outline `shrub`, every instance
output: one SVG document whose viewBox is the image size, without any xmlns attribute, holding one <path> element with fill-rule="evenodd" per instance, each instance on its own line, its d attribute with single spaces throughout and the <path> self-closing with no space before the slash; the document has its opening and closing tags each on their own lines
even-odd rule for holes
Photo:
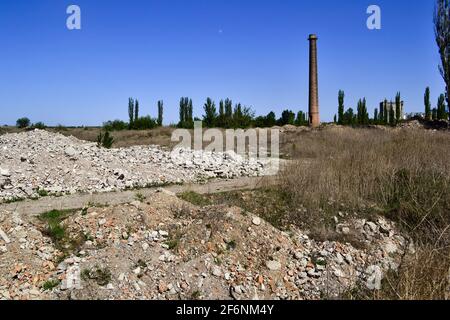
<svg viewBox="0 0 450 320">
<path fill-rule="evenodd" d="M 109 131 L 107 131 L 104 133 L 100 132 L 100 133 L 97 138 L 97 145 L 100 149 L 102 147 L 105 148 L 110 149 L 112 146 L 114 142 L 114 138 L 110 135 Z"/>
<path fill-rule="evenodd" d="M 26 128 L 30 126 L 30 122 L 31 123 L 29 118 L 25 117 L 21 118 L 16 121 L 16 126 L 19 128 Z"/>
<path fill-rule="evenodd" d="M 132 127 L 132 129 L 139 130 L 144 130 L 153 129 L 157 127 L 157 121 L 149 116 L 144 116 L 146 117 L 141 117 L 134 120 Z"/>
<path fill-rule="evenodd" d="M 119 131 L 126 130 L 129 128 L 129 124 L 121 120 L 116 120 L 112 121 L 108 121 L 103 124 L 103 127 L 105 131 Z"/>
<path fill-rule="evenodd" d="M 46 125 L 42 122 L 38 122 L 32 125 L 32 127 L 36 129 L 40 129 L 42 130 L 46 129 Z"/>
</svg>

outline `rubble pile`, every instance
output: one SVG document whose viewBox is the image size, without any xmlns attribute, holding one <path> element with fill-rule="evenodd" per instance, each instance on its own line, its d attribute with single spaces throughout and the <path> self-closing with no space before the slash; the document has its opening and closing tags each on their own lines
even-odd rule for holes
<svg viewBox="0 0 450 320">
<path fill-rule="evenodd" d="M 312 240 L 305 232 L 292 228 L 289 233 L 280 231 L 262 219 L 237 207 L 217 206 L 197 207 L 178 198 L 169 192 L 156 192 L 148 198 L 128 204 L 111 207 L 91 207 L 68 214 L 61 224 L 64 235 L 55 240 L 46 233 L 46 222 L 36 217 L 25 217 L 9 212 L 0 212 L 0 299 L 259 299 L 307 299 L 336 298 L 358 283 L 363 283 L 369 289 L 377 289 L 386 270 L 396 268 L 408 242 L 397 232 L 394 224 L 380 217 L 371 221 L 359 219 L 336 225 L 336 230 L 341 233 L 352 232 L 361 236 L 363 246 L 356 248 L 348 243 Z"/>
<path fill-rule="evenodd" d="M 98 148 L 96 144 L 41 130 L 0 135 L 0 202 L 29 198 L 36 198 L 46 195 L 61 195 L 82 192 L 102 192 L 163 185 L 173 183 L 197 182 L 212 178 L 232 178 L 242 176 L 256 176 L 264 174 L 264 163 L 251 158 L 247 159 L 232 152 L 220 153 L 205 152 L 185 149 L 165 150 L 158 146 L 136 146 L 127 148 L 113 149 Z"/>
</svg>

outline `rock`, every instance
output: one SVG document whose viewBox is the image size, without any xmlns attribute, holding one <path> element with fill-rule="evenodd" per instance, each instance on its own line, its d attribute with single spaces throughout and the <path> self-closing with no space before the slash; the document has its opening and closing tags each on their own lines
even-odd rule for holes
<svg viewBox="0 0 450 320">
<path fill-rule="evenodd" d="M 334 272 L 333 272 L 335 276 L 339 278 L 343 278 L 345 275 L 342 270 L 338 269 L 335 269 Z"/>
<path fill-rule="evenodd" d="M 65 155 L 72 158 L 76 156 L 77 155 L 77 151 L 72 147 L 70 146 L 66 148 L 65 147 L 64 153 L 65 151 Z"/>
<path fill-rule="evenodd" d="M 267 261 L 266 264 L 267 268 L 272 271 L 277 271 L 281 269 L 281 263 L 277 261 L 273 260 L 269 260 L 271 261 Z"/>
<path fill-rule="evenodd" d="M 370 231 L 375 232 L 376 232 L 378 228 L 376 224 L 372 222 L 366 222 L 366 226 L 368 226 Z"/>
<path fill-rule="evenodd" d="M 221 277 L 222 276 L 222 272 L 220 268 L 221 267 L 215 266 L 214 266 L 212 270 L 212 274 L 217 277 Z"/>
<path fill-rule="evenodd" d="M 160 230 L 159 233 L 160 236 L 164 237 L 168 237 L 169 235 L 170 234 L 166 231 Z"/>
<path fill-rule="evenodd" d="M 5 232 L 0 228 L 0 238 L 2 238 L 5 243 L 8 244 L 11 242 L 9 238 Z"/>
<path fill-rule="evenodd" d="M 393 241 L 389 240 L 388 239 L 384 245 L 383 250 L 388 254 L 392 254 L 397 252 L 398 251 L 398 247 L 397 246 Z"/>
<path fill-rule="evenodd" d="M 256 226 L 260 226 L 261 224 L 261 219 L 259 217 L 255 217 L 252 219 L 252 223 Z"/>
<path fill-rule="evenodd" d="M 304 257 L 302 253 L 297 251 L 298 252 L 295 252 L 294 257 L 296 260 L 300 260 L 304 258 L 302 257 Z"/>
<path fill-rule="evenodd" d="M 158 286 L 158 290 L 160 294 L 161 292 L 161 294 L 167 292 L 169 290 L 167 285 L 163 282 L 160 282 Z"/>
<path fill-rule="evenodd" d="M 138 267 L 134 269 L 133 272 L 133 273 L 137 275 L 141 274 L 141 267 Z"/>
<path fill-rule="evenodd" d="M 367 278 L 366 285 L 369 290 L 380 290 L 381 288 L 381 282 L 383 278 L 383 273 L 381 267 L 377 265 L 370 265 L 366 270 Z"/>
<path fill-rule="evenodd" d="M 10 173 L 8 169 L 6 169 L 0 168 L 0 174 L 1 176 L 10 177 Z"/>
<path fill-rule="evenodd" d="M 134 201 L 129 204 L 137 208 L 138 210 L 141 206 L 141 202 L 139 201 Z"/>
</svg>

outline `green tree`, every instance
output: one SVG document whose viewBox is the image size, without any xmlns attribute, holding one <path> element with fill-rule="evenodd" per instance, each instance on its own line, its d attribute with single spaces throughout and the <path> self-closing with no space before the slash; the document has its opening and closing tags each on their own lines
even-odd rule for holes
<svg viewBox="0 0 450 320">
<path fill-rule="evenodd" d="M 441 59 L 439 70 L 444 80 L 446 87 L 446 93 L 447 105 L 450 105 L 450 0 L 437 0 L 434 15 L 435 37 Z"/>
<path fill-rule="evenodd" d="M 290 110 L 284 110 L 279 121 L 279 125 L 281 126 L 288 125 L 294 125 L 295 121 L 295 113 Z"/>
<path fill-rule="evenodd" d="M 441 94 L 438 99 L 437 108 L 437 116 L 438 120 L 447 120 L 448 116 L 447 116 L 445 100 L 446 100 L 445 95 L 446 94 Z"/>
<path fill-rule="evenodd" d="M 210 128 L 215 126 L 217 115 L 215 103 L 212 99 L 208 97 L 205 104 L 204 105 L 204 111 L 205 113 L 203 119 L 205 126 Z"/>
<path fill-rule="evenodd" d="M 276 125 L 276 116 L 274 112 L 270 112 L 265 118 L 265 127 L 269 127 L 268 128 L 272 127 Z"/>
<path fill-rule="evenodd" d="M 220 128 L 226 127 L 225 126 L 225 113 L 224 100 L 220 100 L 219 105 L 219 113 L 217 118 L 216 125 Z"/>
<path fill-rule="evenodd" d="M 437 108 L 433 108 L 431 114 L 432 112 L 432 120 L 437 120 L 438 118 L 438 112 Z"/>
<path fill-rule="evenodd" d="M 138 120 L 139 118 L 139 102 L 136 98 L 135 103 L 134 119 L 134 120 Z"/>
<path fill-rule="evenodd" d="M 424 97 L 425 111 L 425 117 L 427 120 L 431 120 L 432 116 L 431 111 L 430 94 L 430 88 L 428 87 L 427 86 Z"/>
<path fill-rule="evenodd" d="M 393 102 L 391 101 L 390 100 L 389 116 L 389 124 L 393 126 L 394 125 L 396 124 L 395 117 L 395 111 L 393 107 Z"/>
<path fill-rule="evenodd" d="M 163 108 L 164 104 L 162 100 L 159 100 L 157 104 L 158 104 L 158 118 L 157 120 L 158 126 L 162 126 L 163 122 Z"/>
<path fill-rule="evenodd" d="M 224 103 L 225 109 L 225 121 L 224 119 L 225 125 L 223 125 L 227 128 L 228 128 L 232 127 L 233 117 L 233 105 L 232 100 L 231 100 L 227 98 Z"/>
<path fill-rule="evenodd" d="M 192 100 L 187 97 L 184 97 L 180 99 L 180 100 L 179 108 L 180 120 L 178 124 L 178 127 L 183 128 L 193 128 L 194 123 L 193 122 L 193 105 Z"/>
<path fill-rule="evenodd" d="M 308 122 L 306 118 L 306 114 L 302 111 L 299 111 L 296 118 L 295 123 L 296 126 L 307 126 L 308 124 Z"/>
<path fill-rule="evenodd" d="M 354 110 L 351 108 L 349 108 L 344 114 L 344 125 L 352 125 L 356 124 L 357 120 L 357 118 L 354 114 Z"/>
<path fill-rule="evenodd" d="M 396 121 L 397 123 L 401 121 L 402 112 L 401 107 L 401 95 L 399 91 L 396 95 L 395 101 L 396 111 L 395 110 Z"/>
<path fill-rule="evenodd" d="M 340 90 L 338 94 L 338 123 L 342 125 L 344 120 L 344 101 L 345 95 L 344 91 Z"/>
<path fill-rule="evenodd" d="M 378 108 L 375 108 L 374 113 L 374 124 L 378 124 L 379 123 L 379 119 Z"/>
<path fill-rule="evenodd" d="M 254 113 L 251 109 L 247 107 L 243 107 L 239 102 L 235 107 L 234 110 L 232 122 L 232 126 L 235 128 L 247 128 L 252 124 L 254 117 Z"/>
<path fill-rule="evenodd" d="M 357 112 L 357 123 L 361 125 L 367 125 L 369 122 L 369 116 L 367 110 L 366 104 L 366 100 L 365 98 L 363 99 L 358 101 Z"/>
<path fill-rule="evenodd" d="M 29 118 L 25 117 L 21 118 L 19 118 L 16 122 L 16 126 L 19 128 L 26 128 L 30 126 L 31 122 Z"/>
<path fill-rule="evenodd" d="M 134 119 L 134 102 L 132 98 L 129 98 L 128 108 L 129 122 L 129 129 L 131 129 L 133 125 Z"/>
</svg>

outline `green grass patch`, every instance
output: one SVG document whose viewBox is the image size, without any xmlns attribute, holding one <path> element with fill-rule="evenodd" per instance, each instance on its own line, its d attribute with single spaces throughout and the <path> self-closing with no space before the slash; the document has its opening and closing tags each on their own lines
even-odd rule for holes
<svg viewBox="0 0 450 320">
<path fill-rule="evenodd" d="M 179 195 L 179 199 L 180 198 L 197 206 L 206 206 L 211 204 L 210 200 L 207 197 L 192 191 L 187 191 L 189 192 L 185 192 Z"/>
<path fill-rule="evenodd" d="M 83 234 L 75 235 L 71 235 L 67 232 L 66 227 L 63 223 L 68 217 L 76 212 L 76 210 L 51 210 L 40 215 L 39 218 L 45 225 L 43 233 L 50 237 L 55 245 L 55 247 L 63 253 L 62 259 L 72 254 L 77 252 L 78 250 L 86 240 L 86 238 Z"/>
<path fill-rule="evenodd" d="M 42 288 L 46 291 L 50 291 L 57 287 L 60 283 L 60 281 L 58 280 L 50 279 L 43 284 Z"/>
</svg>

